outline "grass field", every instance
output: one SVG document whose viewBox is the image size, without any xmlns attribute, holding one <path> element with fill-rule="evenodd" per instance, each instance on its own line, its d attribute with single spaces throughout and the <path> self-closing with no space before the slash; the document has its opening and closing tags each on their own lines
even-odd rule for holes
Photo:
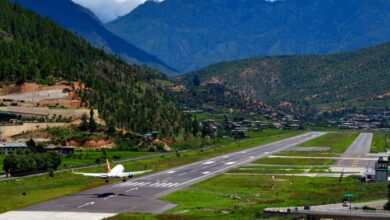
<svg viewBox="0 0 390 220">
<path fill-rule="evenodd" d="M 210 180 L 196 185 L 187 190 L 183 190 L 173 194 L 165 196 L 163 199 L 179 205 L 178 207 L 170 211 L 170 213 L 185 210 L 189 210 L 188 214 L 201 217 L 213 218 L 218 216 L 223 219 L 253 219 L 257 213 L 261 212 L 265 208 L 269 207 L 292 206 L 311 205 L 335 202 L 340 202 L 344 193 L 354 193 L 360 200 L 368 197 L 372 198 L 373 195 L 386 196 L 383 192 L 386 188 L 386 184 L 369 184 L 358 182 L 352 178 L 346 178 L 343 183 L 338 184 L 338 178 L 319 178 L 297 177 L 276 177 L 274 187 L 271 176 L 238 176 L 222 175 Z M 228 211 L 227 215 L 220 215 L 224 211 Z"/>
<path fill-rule="evenodd" d="M 385 152 L 390 148 L 390 132 L 379 131 L 375 131 L 374 134 L 371 150 L 372 153 L 376 153 Z"/>
<path fill-rule="evenodd" d="M 104 163 L 104 158 L 107 158 L 111 160 L 115 159 L 116 160 L 120 160 L 133 158 L 137 157 L 151 155 L 156 154 L 158 153 L 152 152 L 143 152 L 121 151 L 106 151 L 106 155 L 103 155 L 103 153 L 98 151 L 77 151 L 73 154 L 63 158 L 62 161 L 60 168 L 67 168 L 81 166 L 91 164 L 95 164 L 97 158 L 101 158 L 101 162 L 102 160 Z"/>
<path fill-rule="evenodd" d="M 20 180 L 14 180 L 6 182 L 0 182 L 0 213 L 34 204 L 66 195 L 78 192 L 104 184 L 102 180 L 93 178 L 76 176 L 67 171 L 56 175 L 53 179 L 46 176 L 28 178 Z M 185 153 L 181 153 L 179 158 L 177 155 L 171 155 L 158 157 L 123 163 L 126 170 L 134 170 L 152 169 L 158 171 L 178 166 L 224 154 L 272 142 L 297 135 L 303 132 L 289 132 L 270 136 L 243 140 L 222 146 L 203 151 L 193 151 Z M 94 168 L 86 169 L 82 172 L 104 172 L 104 166 Z M 24 191 L 27 194 L 23 195 Z"/>
<path fill-rule="evenodd" d="M 357 137 L 359 133 L 351 132 L 343 132 L 341 133 L 328 133 L 312 140 L 310 140 L 300 145 L 302 147 L 330 147 L 329 151 L 326 152 L 331 153 L 343 153 L 352 143 Z"/>
<path fill-rule="evenodd" d="M 202 182 L 191 187 L 163 197 L 162 199 L 179 205 L 167 213 L 163 215 L 122 214 L 111 219 L 253 219 L 260 217 L 263 209 L 269 207 L 284 207 L 308 205 L 315 205 L 338 202 L 342 201 L 342 195 L 346 193 L 353 193 L 356 201 L 377 199 L 386 197 L 386 184 L 363 183 L 351 177 L 345 178 L 342 183 L 338 183 L 338 178 L 283 177 L 276 177 L 274 184 L 270 176 L 261 176 L 246 175 L 240 176 L 224 174 L 203 182 Z M 181 215 L 171 215 L 179 213 Z"/>
</svg>

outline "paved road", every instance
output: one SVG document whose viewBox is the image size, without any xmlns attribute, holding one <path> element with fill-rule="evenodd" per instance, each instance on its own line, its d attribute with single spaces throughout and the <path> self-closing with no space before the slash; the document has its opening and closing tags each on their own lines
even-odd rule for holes
<svg viewBox="0 0 390 220">
<path fill-rule="evenodd" d="M 175 205 L 159 200 L 160 196 L 173 192 L 190 185 L 201 181 L 231 169 L 294 146 L 309 140 L 325 134 L 324 132 L 312 132 L 254 148 L 213 158 L 208 160 L 199 162 L 134 179 L 125 183 L 117 183 L 97 188 L 33 206 L 25 208 L 19 211 L 10 212 L 0 215 L 0 219 L 26 219 L 26 216 L 39 212 L 39 215 L 32 215 L 37 217 L 33 220 L 48 218 L 53 219 L 79 219 L 76 213 L 84 213 L 83 220 L 90 219 L 99 219 L 102 215 L 96 216 L 92 213 L 100 213 L 107 216 L 125 212 L 161 213 L 174 207 Z M 89 217 L 85 216 L 86 213 L 90 213 Z M 54 211 L 56 215 L 52 215 Z"/>
<path fill-rule="evenodd" d="M 365 160 L 362 158 L 367 158 L 370 151 L 373 135 L 372 133 L 361 133 L 357 138 L 348 148 L 344 153 L 342 157 L 346 158 L 345 159 L 341 159 L 337 161 L 337 163 L 333 166 L 330 168 L 333 170 L 341 169 L 360 168 L 364 169 L 368 168 L 372 168 L 374 166 L 375 162 L 374 160 Z M 351 159 L 351 157 L 353 158 L 355 159 Z M 363 159 L 358 159 L 361 158 Z"/>
</svg>

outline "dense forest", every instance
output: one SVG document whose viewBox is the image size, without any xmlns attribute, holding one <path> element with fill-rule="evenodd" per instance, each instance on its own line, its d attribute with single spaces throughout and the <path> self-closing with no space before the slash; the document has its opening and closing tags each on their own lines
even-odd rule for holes
<svg viewBox="0 0 390 220">
<path fill-rule="evenodd" d="M 102 50 L 94 48 L 85 41 L 46 18 L 41 17 L 7 0 L 0 0 L 0 81 L 21 83 L 31 81 L 44 81 L 50 78 L 60 78 L 70 81 L 82 81 L 87 87 L 79 92 L 86 106 L 98 108 L 100 116 L 106 121 L 109 126 L 128 129 L 138 132 L 144 132 L 154 130 L 159 130 L 163 136 L 170 136 L 178 133 L 184 129 L 188 131 L 191 120 L 184 116 L 169 97 L 164 93 L 163 89 L 153 83 L 153 79 L 158 79 L 166 77 L 156 71 L 145 66 L 127 65 L 116 57 L 108 55 Z"/>
<path fill-rule="evenodd" d="M 146 64 L 166 72 L 171 71 L 175 72 L 176 71 L 169 67 L 156 57 L 141 50 L 130 43 L 129 43 L 107 30 L 104 26 L 92 12 L 78 4 L 77 4 L 70 0 L 12 0 L 15 2 L 20 4 L 25 8 L 35 12 L 42 16 L 47 17 L 59 24 L 63 27 L 79 36 L 83 37 L 87 41 L 94 46 L 98 48 L 104 48 L 105 51 L 120 56 L 125 61 L 131 64 Z"/>
<path fill-rule="evenodd" d="M 188 85 L 193 85 L 193 78 L 197 76 L 201 84 L 205 85 L 217 82 L 229 89 L 259 100 L 276 104 L 285 101 L 299 104 L 324 107 L 335 106 L 342 106 L 347 107 L 356 106 L 365 108 L 371 106 L 378 108 L 389 106 L 390 102 L 390 43 L 347 53 L 318 56 L 313 55 L 303 56 L 288 56 L 256 58 L 222 63 L 213 65 L 178 79 Z"/>
</svg>

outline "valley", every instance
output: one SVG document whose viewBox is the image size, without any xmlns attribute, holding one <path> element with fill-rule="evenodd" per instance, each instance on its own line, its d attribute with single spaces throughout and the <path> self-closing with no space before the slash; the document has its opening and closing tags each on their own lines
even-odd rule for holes
<svg viewBox="0 0 390 220">
<path fill-rule="evenodd" d="M 386 0 L 313 0 L 309 1 L 295 0 L 225 0 L 103 1 L 73 0 L 0 0 L 0 219 L 10 220 L 137 219 L 147 220 L 194 219 L 357 219 L 390 218 L 390 52 L 390 2 Z"/>
</svg>

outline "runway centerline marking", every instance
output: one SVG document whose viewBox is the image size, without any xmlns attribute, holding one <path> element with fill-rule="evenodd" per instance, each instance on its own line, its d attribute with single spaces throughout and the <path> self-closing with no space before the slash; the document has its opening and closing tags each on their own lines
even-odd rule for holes
<svg viewBox="0 0 390 220">
<path fill-rule="evenodd" d="M 131 191 L 138 190 L 138 188 L 132 188 L 128 190 L 127 189 L 126 193 Z"/>
<path fill-rule="evenodd" d="M 213 172 L 211 172 L 202 176 L 189 180 L 180 184 L 179 186 L 181 186 L 198 180 L 203 179 L 208 176 L 219 173 L 220 172 L 237 166 L 243 164 L 253 161 L 255 159 L 257 159 L 266 156 L 267 154 L 262 153 L 261 155 L 257 156 L 254 157 L 237 163 L 223 168 Z M 298 141 L 298 143 L 293 143 L 279 149 L 271 152 L 268 152 L 268 154 L 272 154 L 276 152 L 279 152 L 296 145 L 300 143 L 302 141 Z M 322 136 L 320 135 L 314 135 L 313 137 Z M 245 151 L 244 151 L 245 153 L 247 152 Z M 282 144 L 281 142 L 280 144 Z M 241 153 L 243 153 L 242 151 Z"/>
<path fill-rule="evenodd" d="M 107 200 L 114 197 L 117 197 L 117 195 L 111 195 L 103 199 L 106 200 Z"/>
<path fill-rule="evenodd" d="M 208 162 L 204 162 L 203 165 L 206 165 L 216 163 L 213 161 L 206 161 Z"/>
<path fill-rule="evenodd" d="M 223 163 L 226 165 L 231 165 L 237 163 L 234 161 L 230 161 L 232 162 Z"/>
<path fill-rule="evenodd" d="M 201 174 L 209 174 L 211 172 L 208 171 L 206 171 Z"/>
<path fill-rule="evenodd" d="M 86 206 L 92 205 L 95 203 L 92 201 L 87 203 L 86 203 L 82 205 L 78 206 L 79 209 Z"/>
</svg>

